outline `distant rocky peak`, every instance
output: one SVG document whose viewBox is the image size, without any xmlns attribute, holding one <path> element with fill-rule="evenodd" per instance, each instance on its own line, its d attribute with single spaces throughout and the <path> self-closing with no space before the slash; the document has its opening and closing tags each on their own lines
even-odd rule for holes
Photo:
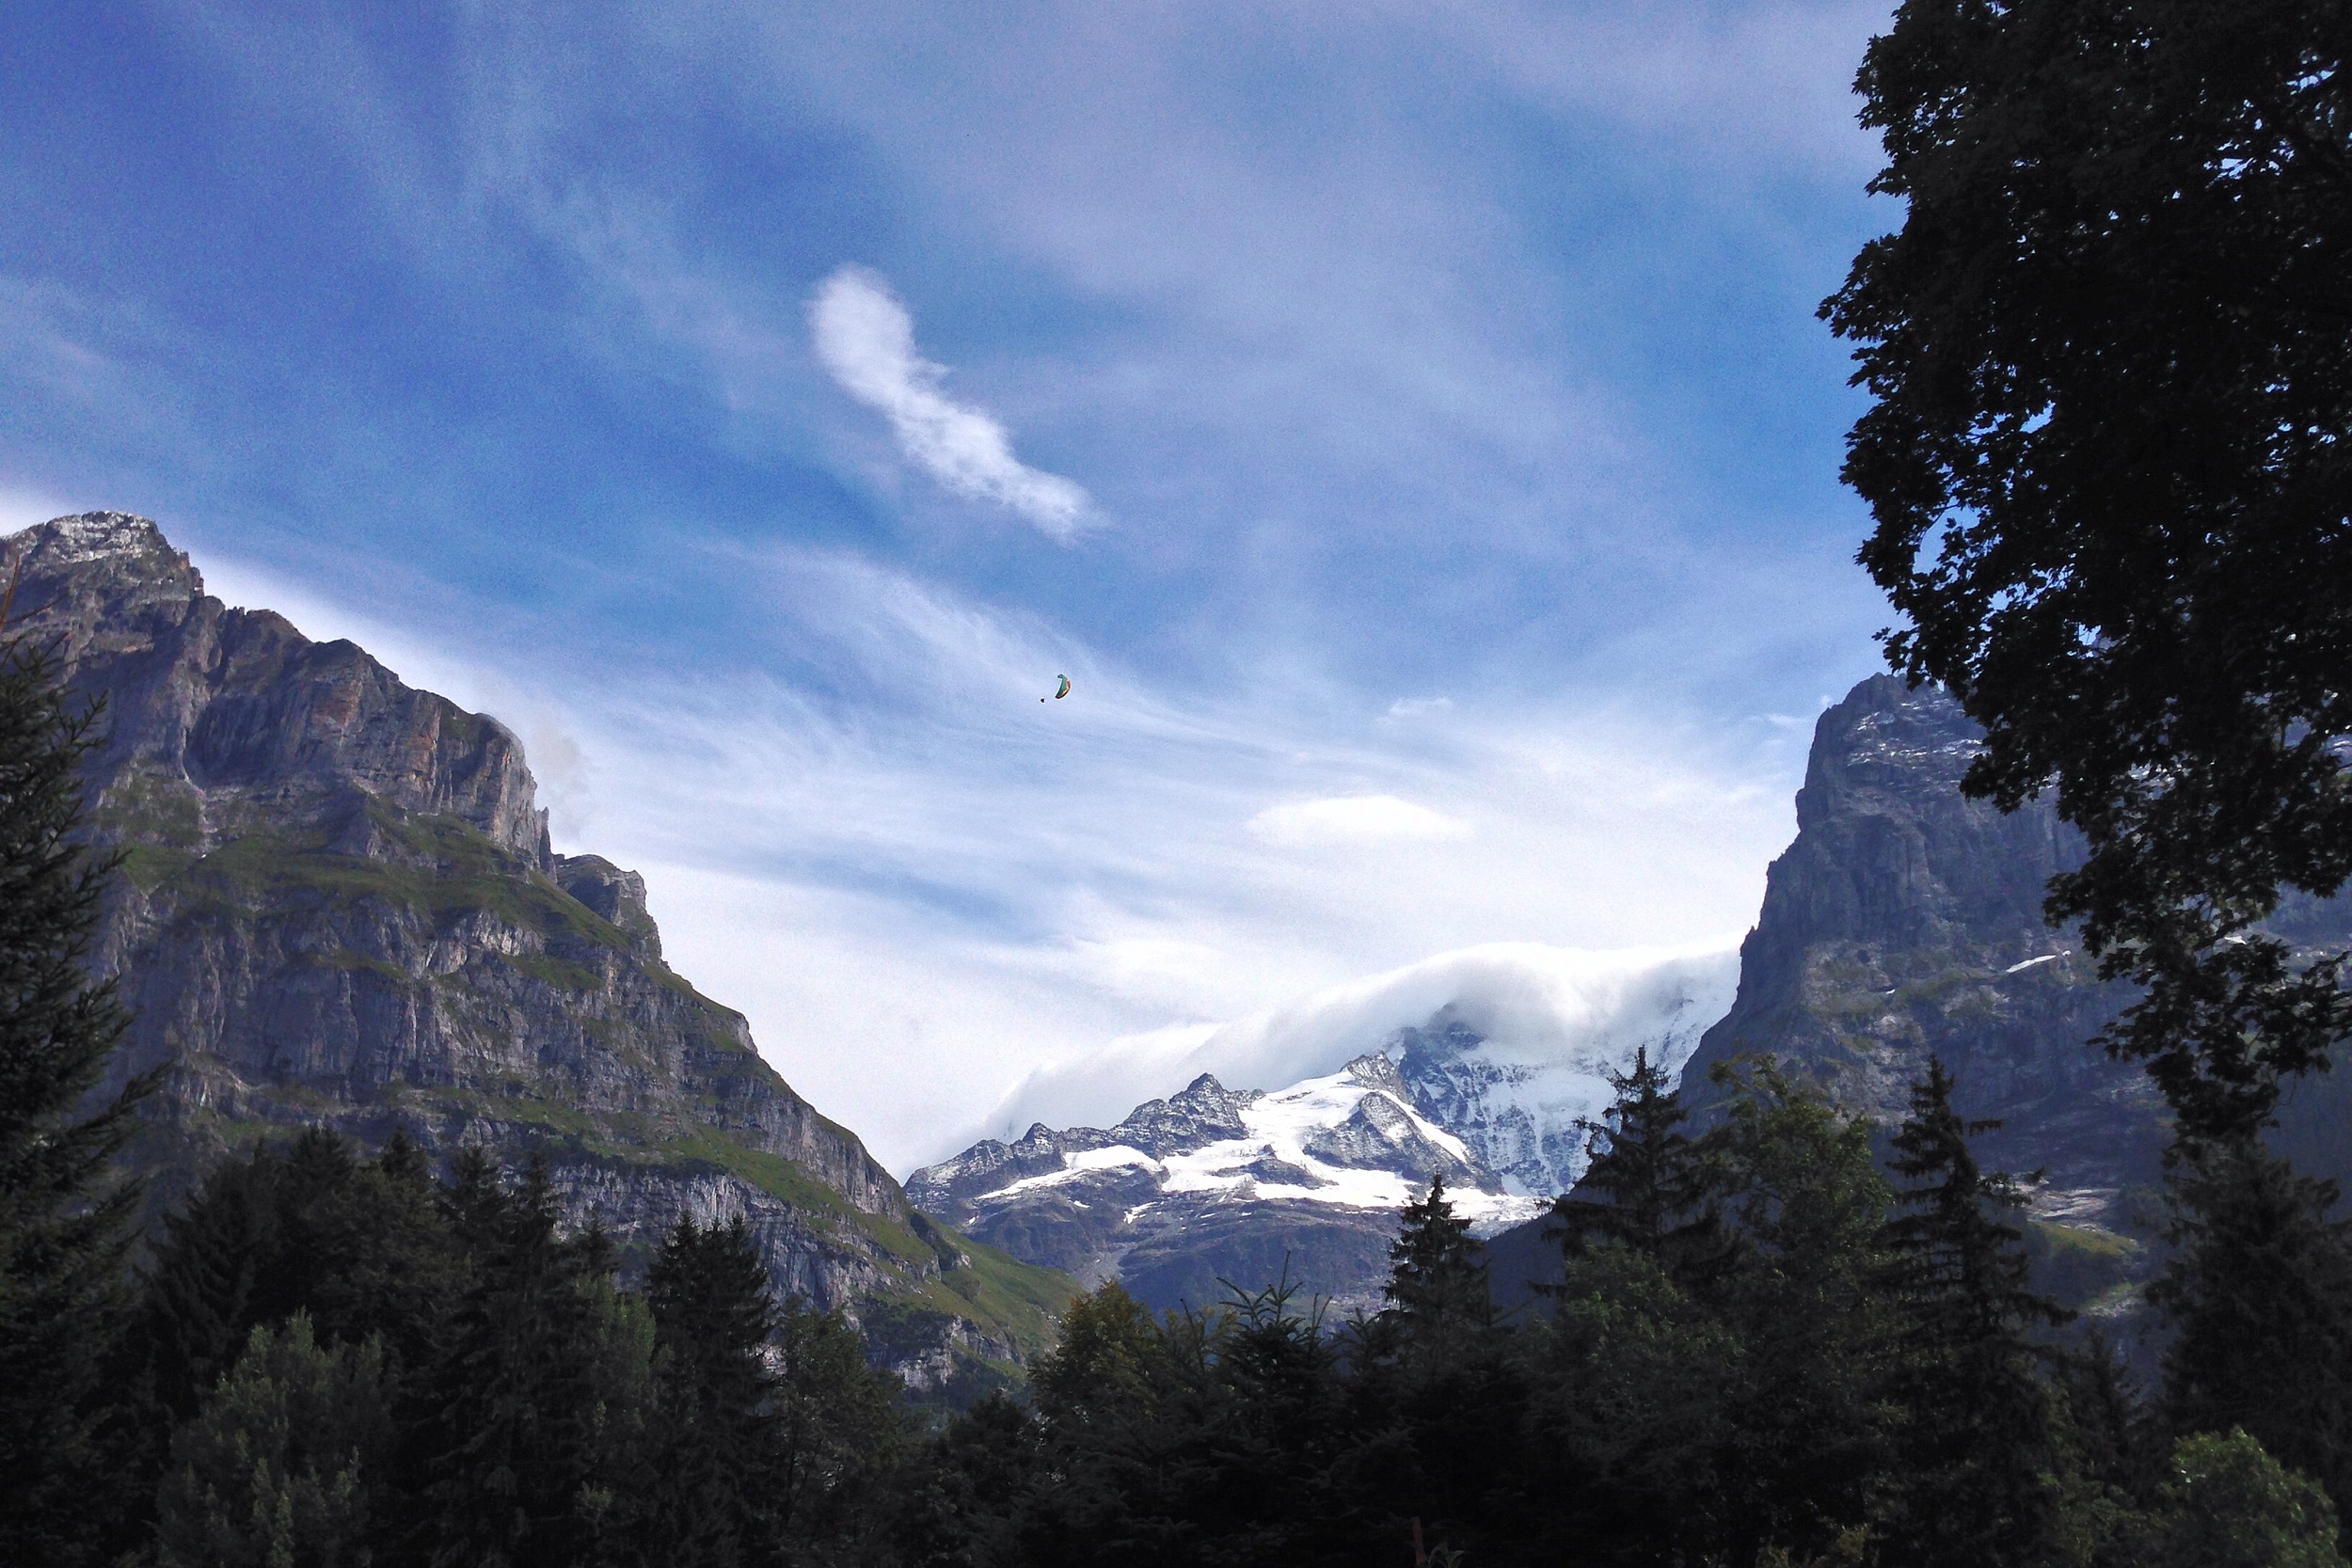
<svg viewBox="0 0 2352 1568">
<path fill-rule="evenodd" d="M 106 738 L 89 765 L 102 779 L 101 795 L 124 832 L 145 832 L 185 818 L 189 843 L 210 849 L 268 823 L 274 832 L 324 833 L 343 850 L 368 856 L 439 863 L 449 859 L 434 818 L 452 818 L 486 835 L 497 847 L 546 870 L 546 826 L 518 739 L 495 721 L 408 685 L 353 642 L 311 641 L 274 611 L 228 608 L 202 591 L 201 577 L 151 522 L 125 513 L 101 512 L 52 519 L 0 543 L 22 571 L 9 626 L 59 641 L 70 682 L 106 694 Z"/>
<path fill-rule="evenodd" d="M 23 627 L 35 618 L 46 619 L 49 632 L 64 634 L 70 662 L 80 656 L 90 640 L 130 644 L 184 623 L 202 597 L 202 580 L 184 552 L 173 548 L 153 522 L 122 512 L 98 512 L 55 518 L 0 540 L 0 576 L 19 578 L 8 619 L 10 627 Z"/>
<path fill-rule="evenodd" d="M 1370 1089 L 1384 1091 L 1401 1101 L 1410 1101 L 1411 1093 L 1395 1063 L 1386 1053 L 1375 1052 L 1358 1056 L 1347 1063 L 1343 1070 L 1350 1080 Z"/>
<path fill-rule="evenodd" d="M 659 961 L 660 955 L 660 935 L 648 909 L 645 882 L 640 873 L 622 869 L 596 855 L 551 856 L 552 877 L 561 889 L 626 935 L 639 955 Z"/>
<path fill-rule="evenodd" d="M 1397 1030 L 1383 1046 L 1383 1054 L 1401 1062 L 1416 1056 L 1426 1060 L 1443 1060 L 1473 1051 L 1486 1043 L 1486 1037 L 1454 1016 L 1451 1005 L 1433 1015 L 1427 1022 L 1420 1027 L 1408 1026 Z"/>
<path fill-rule="evenodd" d="M 1241 1113 L 1257 1098 L 1255 1094 L 1236 1094 L 1224 1088 L 1213 1075 L 1204 1072 L 1184 1090 L 1166 1101 L 1146 1101 L 1111 1131 L 1111 1137 L 1158 1158 L 1193 1151 L 1222 1140 L 1247 1135 L 1248 1129 Z"/>
<path fill-rule="evenodd" d="M 55 568 L 111 557 L 161 558 L 174 562 L 193 579 L 195 588 L 201 585 L 184 553 L 171 547 L 157 525 L 149 519 L 121 512 L 103 511 L 56 517 L 27 531 L 22 536 L 30 546 L 26 562 Z"/>
</svg>

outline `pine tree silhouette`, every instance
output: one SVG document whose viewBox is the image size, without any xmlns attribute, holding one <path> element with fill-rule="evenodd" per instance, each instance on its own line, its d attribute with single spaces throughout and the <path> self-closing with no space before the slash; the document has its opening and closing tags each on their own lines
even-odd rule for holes
<svg viewBox="0 0 2352 1568">
<path fill-rule="evenodd" d="M 2172 1187 L 2174 1260 L 2149 1293 L 2179 1329 L 2166 1356 L 2162 1415 L 2175 1433 L 2223 1433 L 2241 1426 L 2281 1462 L 2309 1475 L 2329 1490 L 2340 1513 L 2352 1513 L 2352 1223 L 2328 1217 L 2339 1198 L 2335 1183 L 2301 1175 L 2250 1136 L 2177 1152 Z"/>
<path fill-rule="evenodd" d="M 1555 1199 L 1551 1232 L 1570 1254 L 1611 1243 L 1630 1247 L 1657 1260 L 1669 1274 L 1687 1284 L 1718 1275 L 1729 1264 L 1732 1239 L 1722 1215 L 1722 1175 L 1711 1145 L 1681 1131 L 1689 1114 L 1664 1070 L 1640 1047 L 1630 1071 L 1610 1073 L 1615 1099 L 1601 1121 L 1580 1124 L 1589 1136 L 1590 1163 L 1573 1191 Z"/>
<path fill-rule="evenodd" d="M 776 1315 L 757 1249 L 739 1216 L 723 1227 L 701 1227 L 682 1217 L 649 1271 L 646 1292 L 656 1330 L 654 1462 L 638 1530 L 645 1558 L 680 1568 L 736 1568 L 780 1560 L 786 1541 L 777 1520 L 777 1376 L 770 1359 Z"/>
<path fill-rule="evenodd" d="M 139 1193 L 130 1182 L 107 1183 L 106 1165 L 127 1139 L 133 1106 L 155 1085 L 152 1076 L 135 1079 L 98 1111 L 85 1111 L 129 1022 L 111 980 L 93 980 L 86 970 L 105 882 L 119 863 L 82 847 L 83 797 L 77 768 L 94 742 L 97 705 L 73 704 L 63 692 L 57 662 L 45 646 L 21 639 L 0 643 L 0 1560 L 72 1565 L 98 1554 L 103 1511 L 96 1509 L 101 1370 L 127 1308 L 121 1268 Z"/>
<path fill-rule="evenodd" d="M 1962 1118 L 1952 1105 L 1953 1079 L 1939 1059 L 1931 1058 L 1929 1075 L 1912 1087 L 1909 1114 L 1892 1140 L 1891 1170 L 1915 1185 L 1899 1189 L 1881 1239 L 1890 1259 L 1887 1286 L 1901 1325 L 1892 1392 L 1905 1415 L 1898 1439 L 1900 1464 L 1881 1527 L 1904 1561 L 1929 1568 L 2038 1562 L 2058 1500 L 2051 1485 L 2050 1417 L 2029 1330 L 2071 1316 L 2030 1290 L 2022 1230 L 2007 1217 L 2023 1208 L 2024 1197 L 2007 1174 L 1980 1170 L 1969 1142 L 1999 1123 Z"/>
</svg>

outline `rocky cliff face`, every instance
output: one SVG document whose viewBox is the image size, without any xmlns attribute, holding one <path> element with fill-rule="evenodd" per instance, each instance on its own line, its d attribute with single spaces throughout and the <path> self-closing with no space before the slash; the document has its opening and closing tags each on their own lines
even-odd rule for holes
<svg viewBox="0 0 2352 1568">
<path fill-rule="evenodd" d="M 1686 1097 L 1704 1105 L 1713 1097 L 1709 1069 L 1744 1052 L 1769 1052 L 1847 1106 L 1891 1126 L 1905 1113 L 1908 1087 L 1938 1054 L 1956 1076 L 1963 1111 L 2005 1124 L 1982 1148 L 1988 1158 L 2016 1170 L 2045 1169 L 2051 1189 L 2087 1199 L 2153 1180 L 2165 1137 L 2160 1102 L 2137 1067 L 2111 1061 L 2084 1043 L 2129 1000 L 2126 990 L 2100 983 L 2074 936 L 2046 927 L 2040 912 L 2049 877 L 2080 862 L 2082 843 L 2043 800 L 2007 815 L 1959 793 L 1959 780 L 1980 746 L 1978 729 L 1945 692 L 1881 675 L 1865 681 L 1819 721 L 1804 785 L 1797 797 L 1798 837 L 1771 868 L 1759 921 L 1742 947 L 1740 990 L 1730 1012 L 1706 1034 L 1685 1074 Z"/>
<path fill-rule="evenodd" d="M 908 1190 L 920 1204 L 1017 1257 L 1096 1279 L 1117 1275 L 1129 1291 L 1152 1306 L 1208 1305 L 1226 1296 L 1226 1281 L 1253 1290 L 1285 1275 L 1306 1294 L 1330 1298 L 1339 1309 L 1377 1307 L 1401 1209 L 1443 1177 L 1461 1213 L 1491 1226 L 1518 1221 L 1539 1205 L 1514 1196 L 1470 1145 L 1424 1115 L 1398 1064 L 1376 1051 L 1358 1057 L 1341 1072 L 1272 1091 L 1229 1091 L 1206 1073 L 1169 1100 L 1147 1101 L 1112 1129 L 1032 1127 L 1014 1144 L 989 1140 L 910 1178 Z"/>
<path fill-rule="evenodd" d="M 87 768 L 94 839 L 125 854 L 97 958 L 137 1014 L 117 1076 L 168 1062 L 172 1074 L 138 1150 L 168 1196 L 212 1154 L 271 1129 L 324 1124 L 373 1143 L 399 1124 L 431 1151 L 484 1143 L 509 1159 L 544 1151 L 579 1221 L 598 1214 L 627 1252 L 648 1248 L 678 1215 L 745 1214 L 759 1234 L 776 1285 L 886 1325 L 904 1366 L 933 1377 L 958 1359 L 1012 1360 L 1038 1346 L 1066 1282 L 961 1241 L 922 1216 L 853 1135 L 818 1114 L 759 1058 L 741 1016 L 705 998 L 665 965 L 641 879 L 596 857 L 554 855 L 519 741 L 496 721 L 409 687 L 351 642 L 312 642 L 274 612 L 225 608 L 150 521 L 104 513 L 55 520 L 5 542 L 23 568 L 12 628 L 56 642 L 72 686 L 105 702 L 104 739 Z"/>
<path fill-rule="evenodd" d="M 2018 1173 L 2041 1172 L 2029 1241 L 2045 1289 L 2100 1312 L 2130 1312 L 2163 1214 L 2157 1188 L 2169 1130 L 2163 1105 L 2137 1064 L 2114 1062 L 2086 1042 L 2131 999 L 2127 987 L 2101 982 L 2073 935 L 2043 925 L 2041 908 L 2049 877 L 2080 863 L 2082 842 L 2044 800 L 2006 816 L 1958 790 L 1981 734 L 1946 692 L 1883 676 L 1866 680 L 1820 718 L 1797 808 L 1799 834 L 1771 868 L 1759 921 L 1743 946 L 1737 1001 L 1703 1039 L 1681 1077 L 1684 1098 L 1704 1117 L 1723 1097 L 1709 1071 L 1742 1055 L 1771 1053 L 1793 1076 L 1889 1129 L 1906 1114 L 1908 1088 L 1938 1055 L 1953 1072 L 1962 1114 L 2003 1124 L 1976 1144 L 1981 1161 Z M 2291 1086 L 2279 1141 L 2302 1168 L 2341 1179 L 2352 1169 L 2352 1080 L 2342 1070 Z M 1558 1253 L 1531 1227 L 1492 1244 L 1498 1282 L 1520 1283 L 1557 1271 Z M 2344 902 L 2296 901 L 2275 925 L 2300 943 L 2343 945 L 2352 914 Z"/>
</svg>

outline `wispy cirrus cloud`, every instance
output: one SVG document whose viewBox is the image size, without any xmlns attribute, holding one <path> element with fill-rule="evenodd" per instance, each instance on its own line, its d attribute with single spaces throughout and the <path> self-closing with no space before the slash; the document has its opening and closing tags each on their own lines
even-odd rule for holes
<svg viewBox="0 0 2352 1568">
<path fill-rule="evenodd" d="M 946 368 L 924 359 L 915 349 L 912 316 L 881 277 L 862 267 L 845 266 L 824 280 L 809 305 L 815 351 L 835 381 L 853 397 L 888 416 L 903 455 L 954 494 L 1004 505 L 1056 540 L 1067 542 L 1097 517 L 1085 489 L 1067 479 L 1028 467 L 1016 458 L 1006 428 L 989 414 L 948 398 L 940 388 Z"/>
<path fill-rule="evenodd" d="M 1859 194 L 1872 152 L 1843 89 L 1885 0 L 1497 0 L 1482 5 L 954 8 L 932 0 L 727 0 L 463 8 L 430 50 L 332 5 L 286 16 L 237 1 L 98 25 L 0 8 L 0 49 L 45 62 L 0 102 L 0 518 L 93 504 L 151 510 L 231 596 L 287 610 L 524 733 L 562 843 L 646 870 L 674 963 L 747 1012 L 776 1065 L 897 1165 L 946 1152 L 1014 1085 L 1056 1063 L 1055 1117 L 1114 1117 L 1191 1065 L 1105 1044 L 1173 1029 L 1191 1040 L 1304 995 L 1502 942 L 1597 950 L 1716 940 L 1746 926 L 1802 768 L 1804 707 L 1868 669 L 1883 608 L 1849 557 L 1862 514 L 1834 488 L 1849 369 L 1811 312 L 1883 219 Z M 900 525 L 968 506 L 1020 529 Z M 1298 1062 L 1216 1057 L 1244 1083 Z M 1483 997 L 1515 968 L 1461 968 Z"/>
<path fill-rule="evenodd" d="M 1265 809 L 1250 818 L 1248 826 L 1256 836 L 1280 844 L 1357 843 L 1371 840 L 1458 838 L 1471 832 L 1469 823 L 1389 794 L 1325 798 L 1286 802 Z"/>
</svg>

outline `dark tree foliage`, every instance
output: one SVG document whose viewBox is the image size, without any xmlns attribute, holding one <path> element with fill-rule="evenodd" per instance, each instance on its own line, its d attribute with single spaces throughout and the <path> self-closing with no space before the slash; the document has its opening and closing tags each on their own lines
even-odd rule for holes
<svg viewBox="0 0 2352 1568">
<path fill-rule="evenodd" d="M 1961 1118 L 1951 1103 L 1953 1082 L 1940 1059 L 1931 1059 L 1929 1078 L 1912 1086 L 1910 1114 L 1892 1140 L 1894 1175 L 1913 1184 L 1895 1193 L 1896 1214 L 1882 1229 L 1899 1335 L 1891 1389 L 1905 1415 L 1896 1433 L 1901 1464 L 1881 1514 L 1883 1534 L 1904 1561 L 1925 1568 L 1990 1568 L 2037 1562 L 2049 1538 L 2058 1504 L 2049 1396 L 2029 1331 L 2064 1323 L 2068 1315 L 2030 1289 L 2022 1230 L 2009 1219 L 2025 1202 L 2010 1177 L 1979 1169 L 1968 1141 L 1999 1124 Z"/>
<path fill-rule="evenodd" d="M 2160 1424 L 2140 1411 L 2103 1346 L 2069 1353 L 2026 1341 L 2042 1312 L 2020 1275 L 2009 1183 L 1978 1168 L 1940 1070 L 1920 1085 L 1893 1148 L 1900 1196 L 1872 1162 L 1872 1132 L 1760 1061 L 1725 1072 L 1725 1117 L 1689 1148 L 1707 1165 L 1711 1263 L 1681 1280 L 1638 1230 L 1573 1246 L 1546 1312 L 1499 1317 L 1477 1247 L 1437 1183 L 1399 1228 L 1384 1308 L 1333 1330 L 1282 1281 L 1208 1310 L 1152 1315 L 1111 1283 L 1074 1301 L 1022 1399 L 998 1395 L 922 1433 L 843 1314 L 771 1300 L 756 1245 L 740 1223 L 675 1229 L 637 1291 L 615 1288 L 613 1250 L 598 1231 L 564 1232 L 544 1167 L 514 1179 L 475 1151 L 437 1182 L 403 1140 L 371 1162 L 315 1132 L 225 1160 L 177 1216 L 149 1273 L 117 1422 L 144 1429 L 143 1458 L 105 1476 L 115 1560 L 609 1568 L 759 1563 L 870 1568 L 1517 1563 L 1790 1565 L 2035 1562 L 2097 1568 L 2198 1562 L 2217 1539 L 2328 1565 L 2335 1513 L 2302 1470 L 2335 1485 L 2344 1451 L 2345 1239 L 2326 1212 L 2333 1193 L 2269 1164 L 2225 1170 L 2213 1145 L 2183 1180 L 2182 1256 L 2162 1294 L 2182 1326 Z M 1660 1085 L 1631 1074 L 1611 1126 L 1657 1125 Z M 2287 1338 L 2263 1343 L 2250 1302 L 2292 1284 Z"/>
<path fill-rule="evenodd" d="M 2352 705 L 2352 5 L 2345 0 L 1909 0 L 1869 49 L 1858 84 L 1889 161 L 1871 187 L 1906 202 L 1903 229 L 1866 246 L 1824 314 L 1855 351 L 1873 404 L 1852 430 L 1845 475 L 1877 519 L 1860 558 L 1903 619 L 1887 651 L 1912 679 L 1943 681 L 1988 733 L 1963 787 L 2009 808 L 2055 783 L 2058 813 L 2088 834 L 2088 863 L 2052 884 L 2052 921 L 2079 920 L 2105 973 L 2148 988 L 2106 1038 L 2119 1052 L 2146 1058 L 2190 1136 L 2222 1135 L 2267 1117 L 2279 1074 L 2318 1067 L 2352 1026 L 2342 953 L 2300 954 L 2260 927 L 2288 888 L 2332 895 L 2352 873 L 2352 784 L 2343 771 Z"/>
<path fill-rule="evenodd" d="M 603 1425 L 604 1300 L 612 1259 L 599 1235 L 562 1236 L 545 1162 L 534 1159 L 511 1199 L 470 1169 L 453 1195 L 455 1229 L 470 1254 L 473 1281 L 450 1316 L 438 1357 L 422 1381 L 427 1418 L 415 1430 L 415 1470 L 421 1482 L 416 1541 L 433 1567 L 585 1562 L 612 1505 Z"/>
<path fill-rule="evenodd" d="M 2334 1183 L 2298 1175 L 2256 1140 L 2248 1137 L 2201 1148 L 2180 1160 L 2172 1178 L 2174 1261 L 2150 1292 L 2178 1329 L 2165 1358 L 2162 1413 L 2175 1433 L 2249 1432 L 2274 1456 L 2327 1486 L 2341 1511 L 2352 1505 L 2352 1222 L 2328 1217 L 2339 1198 Z"/>
<path fill-rule="evenodd" d="M 162 1568 L 277 1568 L 293 1563 L 358 1568 L 370 1561 L 375 1513 L 384 1491 L 392 1436 L 381 1338 L 330 1350 L 316 1344 L 308 1314 L 297 1312 L 281 1329 L 256 1328 L 233 1369 L 208 1394 L 196 1416 L 174 1431 L 169 1463 L 158 1490 L 154 1537 Z"/>
<path fill-rule="evenodd" d="M 417 1149 L 396 1132 L 376 1162 L 360 1162 L 342 1139 L 313 1129 L 282 1148 L 257 1148 L 217 1164 L 183 1208 L 166 1219 L 147 1275 L 139 1332 L 148 1390 L 177 1417 L 186 1417 L 244 1350 L 251 1330 L 305 1311 L 323 1341 L 358 1342 L 372 1333 L 384 1336 L 398 1370 L 421 1368 L 433 1354 L 435 1329 L 465 1281 L 448 1220 L 436 1204 L 437 1188 Z"/>
<path fill-rule="evenodd" d="M 1498 1322 L 1483 1247 L 1470 1236 L 1470 1224 L 1455 1214 L 1438 1178 L 1424 1197 L 1406 1207 L 1394 1243 L 1383 1310 L 1355 1326 L 1348 1351 L 1358 1375 L 1346 1391 L 1356 1440 L 1340 1466 L 1343 1481 L 1387 1497 L 1391 1515 L 1423 1520 L 1427 1543 L 1476 1552 L 1508 1529 L 1525 1504 L 1519 1492 L 1527 1384 L 1516 1360 L 1512 1330 Z"/>
<path fill-rule="evenodd" d="M 138 1193 L 130 1183 L 109 1183 L 106 1165 L 127 1138 L 130 1110 L 153 1082 L 137 1079 L 101 1109 L 87 1108 L 128 1021 L 112 982 L 93 980 L 86 969 L 110 860 L 88 853 L 76 840 L 84 814 L 78 763 L 90 745 L 98 710 L 65 696 L 55 659 L 40 646 L 20 640 L 0 644 L 0 1557 L 14 1562 L 73 1563 L 97 1550 L 103 1513 L 88 1506 L 96 1481 L 102 1370 L 123 1304 L 122 1263 Z"/>
<path fill-rule="evenodd" d="M 999 1389 L 951 1418 L 931 1442 L 917 1449 L 899 1478 L 889 1512 L 891 1559 L 911 1568 L 979 1568 L 1018 1560 L 1018 1531 L 1032 1490 L 1043 1473 L 1045 1459 L 1041 1424 L 1012 1398 Z"/>
<path fill-rule="evenodd" d="M 1440 1177 L 1433 1179 L 1428 1194 L 1404 1210 L 1398 1239 L 1391 1245 L 1391 1275 L 1382 1291 L 1390 1308 L 1382 1315 L 1396 1327 L 1401 1353 L 1419 1362 L 1441 1367 L 1454 1361 L 1494 1329 L 1494 1309 L 1483 1248 L 1470 1237 L 1470 1222 L 1455 1216 Z"/>
<path fill-rule="evenodd" d="M 1409 1519 L 1391 1511 L 1400 1499 L 1351 1482 L 1349 1458 L 1360 1428 L 1350 1416 L 1343 1358 L 1316 1315 L 1297 1309 L 1293 1288 L 1279 1282 L 1213 1311 L 1174 1313 L 1156 1320 L 1111 1284 L 1073 1305 L 1062 1341 L 1036 1372 L 1036 1468 L 994 1533 L 1012 1544 L 1003 1561 L 1034 1564 L 1179 1565 L 1377 1560 L 1375 1542 L 1401 1551 L 1409 1538 Z"/>
<path fill-rule="evenodd" d="M 1774 1544 L 1818 1557 L 1838 1548 L 1841 1533 L 1865 1526 L 1872 1481 L 1884 1473 L 1890 1455 L 1880 1399 L 1889 1366 L 1895 1323 L 1881 1282 L 1885 1260 L 1881 1233 L 1891 1195 L 1872 1155 L 1869 1124 L 1839 1116 L 1820 1096 L 1794 1085 L 1767 1059 L 1717 1068 L 1717 1080 L 1734 1090 L 1721 1134 L 1730 1196 L 1725 1214 L 1742 1243 L 1740 1261 L 1710 1291 L 1720 1321 L 1740 1348 L 1724 1393 L 1725 1442 L 1715 1465 L 1724 1503 L 1723 1547 L 1741 1562 Z"/>
<path fill-rule="evenodd" d="M 1630 1247 L 1655 1259 L 1685 1285 L 1717 1275 L 1729 1265 L 1732 1242 L 1723 1219 L 1720 1143 L 1702 1143 L 1682 1131 L 1689 1115 L 1668 1073 L 1640 1047 L 1630 1072 L 1610 1074 L 1615 1098 L 1601 1122 L 1581 1124 L 1588 1138 L 1589 1163 L 1581 1181 L 1554 1201 L 1552 1232 L 1571 1256 L 1602 1243 Z"/>
<path fill-rule="evenodd" d="M 652 1465 L 634 1534 L 645 1560 L 684 1568 L 747 1568 L 781 1560 L 785 1543 L 780 1524 L 793 1498 L 777 1495 L 777 1377 L 767 1356 L 776 1320 L 764 1267 L 740 1217 L 706 1229 L 682 1217 L 649 1271 L 645 1292 L 655 1329 Z"/>
<path fill-rule="evenodd" d="M 867 1366 L 865 1342 L 838 1309 L 821 1310 L 796 1297 L 778 1307 L 773 1337 L 777 1371 L 774 1443 L 765 1503 L 780 1534 L 784 1560 L 797 1564 L 847 1560 L 867 1528 L 884 1478 L 898 1465 L 904 1431 L 896 1405 L 902 1385 Z"/>
</svg>

